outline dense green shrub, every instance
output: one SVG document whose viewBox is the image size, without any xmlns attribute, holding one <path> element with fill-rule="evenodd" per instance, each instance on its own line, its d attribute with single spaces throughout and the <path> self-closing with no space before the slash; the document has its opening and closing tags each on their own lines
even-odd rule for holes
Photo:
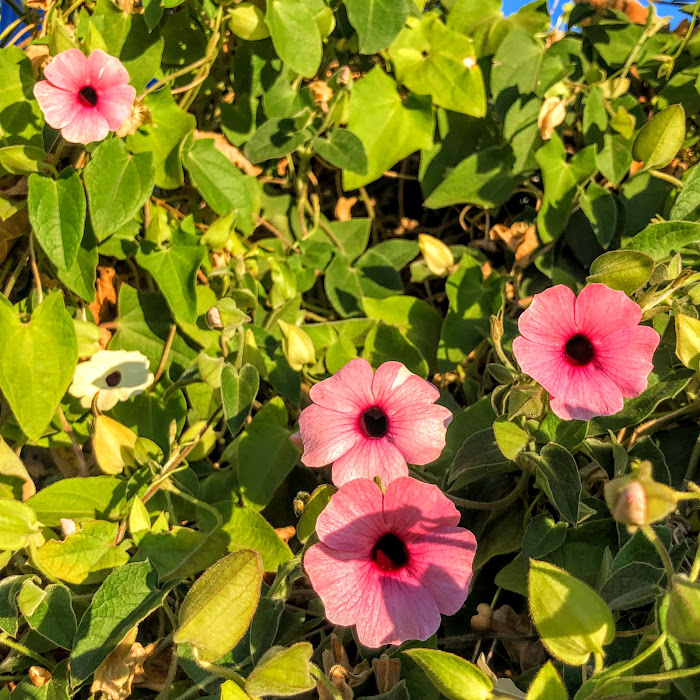
<svg viewBox="0 0 700 700">
<path fill-rule="evenodd" d="M 695 155 L 700 97 L 700 34 L 694 31 L 699 4 L 686 6 L 690 18 L 674 32 L 656 16 L 577 4 L 567 9 L 568 32 L 552 29 L 546 2 L 537 0 L 505 19 L 499 0 L 254 0 L 218 4 L 210 0 L 31 1 L 24 16 L 0 35 L 0 516 L 1 693 L 17 700 L 65 700 L 73 694 L 175 698 L 221 696 L 223 700 L 290 695 L 427 700 L 526 696 L 531 699 L 664 697 L 694 700 L 700 687 L 700 607 L 697 488 L 700 343 L 700 176 Z M 478 542 L 469 599 L 429 640 L 372 650 L 361 645 L 354 629 L 330 623 L 301 563 L 304 552 L 317 541 L 316 520 L 334 492 L 329 471 L 303 466 L 294 433 L 311 388 L 359 356 L 375 367 L 396 360 L 440 389 L 439 403 L 454 414 L 440 458 L 411 470 L 412 477 L 441 486 Z M 543 387 L 520 370 L 512 352 L 518 319 L 536 295 L 557 284 L 579 292 L 590 282 L 627 293 L 660 337 L 647 387 L 612 415 L 564 421 Z M 83 59 L 76 51 L 129 71 L 118 100 L 134 109 L 118 131 L 92 144 L 79 144 L 81 109 L 118 113 L 96 83 L 70 90 Z M 57 116 L 59 88 L 67 90 L 76 107 Z M 633 351 L 629 366 L 647 375 Z"/>
</svg>

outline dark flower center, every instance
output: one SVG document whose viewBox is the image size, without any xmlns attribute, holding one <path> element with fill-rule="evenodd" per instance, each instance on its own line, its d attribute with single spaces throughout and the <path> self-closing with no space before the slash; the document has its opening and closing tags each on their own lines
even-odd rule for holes
<svg viewBox="0 0 700 700">
<path fill-rule="evenodd" d="M 372 560 L 382 571 L 395 571 L 401 569 L 408 563 L 409 555 L 405 545 L 399 537 L 392 533 L 387 533 L 380 538 L 374 546 L 372 553 Z"/>
<path fill-rule="evenodd" d="M 592 344 L 583 334 L 576 334 L 569 339 L 566 344 L 564 349 L 565 355 L 570 364 L 577 366 L 584 366 L 590 363 L 593 359 L 595 352 Z"/>
<path fill-rule="evenodd" d="M 387 416 L 381 408 L 375 406 L 365 410 L 361 415 L 359 421 L 359 426 L 363 434 L 366 437 L 373 439 L 379 439 L 385 437 L 388 432 L 389 425 Z"/>
<path fill-rule="evenodd" d="M 83 106 L 87 106 L 92 107 L 96 106 L 98 101 L 98 95 L 96 91 L 92 86 L 88 85 L 80 89 L 78 96 L 80 102 Z"/>
<path fill-rule="evenodd" d="M 105 379 L 106 384 L 110 387 L 115 387 L 121 382 L 122 378 L 122 374 L 118 371 L 114 371 L 108 375 Z"/>
</svg>

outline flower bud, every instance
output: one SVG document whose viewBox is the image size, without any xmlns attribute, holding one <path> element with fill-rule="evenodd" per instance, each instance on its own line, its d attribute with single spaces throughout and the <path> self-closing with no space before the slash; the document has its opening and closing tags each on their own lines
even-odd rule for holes
<svg viewBox="0 0 700 700">
<path fill-rule="evenodd" d="M 100 415 L 95 418 L 93 443 L 96 461 L 102 472 L 106 474 L 119 474 L 127 467 L 135 468 L 137 466 L 134 454 L 137 436 L 131 429 L 104 415 Z"/>
<path fill-rule="evenodd" d="M 566 102 L 558 97 L 549 97 L 543 103 L 540 109 L 537 122 L 540 134 L 545 141 L 551 139 L 556 127 L 563 123 L 566 117 Z"/>
<path fill-rule="evenodd" d="M 220 310 L 215 306 L 209 309 L 206 316 L 209 328 L 217 330 L 223 327 Z"/>
<path fill-rule="evenodd" d="M 279 324 L 283 334 L 283 350 L 288 363 L 293 370 L 300 371 L 306 365 L 310 365 L 316 363 L 315 349 L 310 337 L 302 329 L 295 325 L 280 320 Z"/>
<path fill-rule="evenodd" d="M 446 244 L 434 237 L 427 234 L 419 234 L 418 239 L 419 248 L 426 264 L 431 273 L 437 276 L 442 276 L 447 275 L 454 264 L 454 257 L 452 252 Z"/>
<path fill-rule="evenodd" d="M 678 493 L 668 486 L 654 481 L 652 474 L 652 464 L 646 460 L 632 465 L 632 474 L 612 480 L 605 485 L 605 499 L 609 509 L 616 520 L 626 525 L 630 531 L 660 521 L 676 509 L 678 501 L 685 497 L 685 494 Z"/>
</svg>

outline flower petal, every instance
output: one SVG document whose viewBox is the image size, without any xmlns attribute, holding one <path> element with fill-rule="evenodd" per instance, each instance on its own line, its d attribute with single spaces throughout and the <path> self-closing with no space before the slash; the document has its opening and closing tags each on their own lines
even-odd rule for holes
<svg viewBox="0 0 700 700">
<path fill-rule="evenodd" d="M 639 326 L 635 328 L 619 330 L 606 336 L 601 342 L 596 345 L 596 362 L 604 373 L 617 384 L 624 396 L 629 398 L 638 396 L 646 389 L 648 382 L 648 377 L 653 368 L 653 355 L 660 341 L 660 336 L 653 328 L 646 326 Z"/>
<path fill-rule="evenodd" d="M 383 495 L 378 485 L 370 479 L 357 479 L 346 484 L 333 495 L 329 503 L 317 518 L 316 531 L 321 542 L 335 549 L 363 554 L 369 559 L 372 549 L 376 543 L 388 530 L 383 514 Z"/>
<path fill-rule="evenodd" d="M 370 364 L 365 359 L 357 358 L 347 364 L 332 376 L 313 386 L 310 391 L 310 397 L 312 401 L 326 408 L 342 412 L 360 412 L 374 405 L 374 401 L 371 390 L 374 375 Z"/>
<path fill-rule="evenodd" d="M 70 49 L 57 54 L 44 69 L 44 76 L 55 86 L 72 92 L 77 95 L 77 92 L 88 83 L 88 60 L 80 50 L 76 49 Z"/>
<path fill-rule="evenodd" d="M 75 112 L 73 119 L 65 126 L 61 130 L 61 134 L 66 141 L 73 143 L 77 143 L 88 144 L 94 142 L 103 140 L 109 133 L 110 129 L 103 115 L 95 108 L 78 107 Z"/>
<path fill-rule="evenodd" d="M 332 463 L 354 447 L 359 441 L 364 439 L 359 429 L 357 416 L 350 413 L 343 413 L 325 408 L 319 405 L 313 404 L 304 409 L 299 418 L 299 423 L 301 435 L 304 446 L 304 453 L 301 459 L 306 466 L 313 467 L 321 467 Z"/>
<path fill-rule="evenodd" d="M 115 57 L 108 54 L 99 48 L 91 52 L 87 60 L 87 71 L 88 83 L 101 92 L 120 85 L 124 85 L 128 83 L 130 79 L 129 73 L 120 60 Z"/>
<path fill-rule="evenodd" d="M 407 541 L 414 541 L 421 536 L 440 528 L 457 526 L 460 520 L 460 514 L 454 505 L 442 492 L 438 486 L 425 483 L 409 477 L 394 479 L 386 489 L 383 502 L 384 516 L 389 530 Z"/>
<path fill-rule="evenodd" d="M 437 530 L 421 536 L 414 542 L 408 545 L 409 553 L 409 571 L 434 598 L 441 613 L 447 615 L 453 615 L 461 608 L 467 598 L 472 572 L 472 566 L 477 547 L 474 535 L 468 530 L 458 527 L 450 527 Z"/>
<path fill-rule="evenodd" d="M 99 92 L 97 108 L 106 120 L 111 131 L 115 131 L 121 127 L 124 122 L 131 114 L 136 93 L 135 88 L 130 85 L 118 85 Z"/>
<path fill-rule="evenodd" d="M 377 569 L 369 559 L 361 559 L 356 557 L 355 553 L 332 549 L 321 542 L 310 547 L 304 557 L 303 565 L 314 590 L 324 603 L 326 617 L 334 624 L 348 626 L 355 624 L 357 620 L 367 614 L 365 600 L 374 588 L 379 586 Z"/>
<path fill-rule="evenodd" d="M 567 286 L 559 284 L 535 295 L 529 307 L 520 317 L 518 321 L 518 327 L 521 334 L 528 339 L 539 344 L 558 346 L 563 346 L 570 337 L 576 333 L 575 318 L 575 295 Z"/>
<path fill-rule="evenodd" d="M 394 361 L 388 361 L 379 366 L 374 376 L 372 387 L 372 392 L 375 402 L 388 414 L 402 409 L 409 403 L 422 403 L 433 404 L 440 396 L 439 390 L 434 385 L 411 372 L 402 363 Z"/>
<path fill-rule="evenodd" d="M 422 585 L 405 569 L 393 575 L 383 575 L 377 578 L 379 585 L 366 586 L 360 614 L 355 622 L 360 643 L 368 647 L 375 648 L 387 644 L 398 645 L 409 640 L 417 640 L 424 641 L 438 630 L 441 620 L 439 611 L 436 601 Z"/>
<path fill-rule="evenodd" d="M 371 439 L 363 437 L 350 450 L 334 461 L 332 469 L 332 479 L 334 484 L 339 487 L 357 478 L 372 479 L 378 476 L 384 486 L 399 477 L 408 476 L 408 467 L 406 461 L 400 452 L 387 438 L 377 439 Z"/>
<path fill-rule="evenodd" d="M 522 371 L 534 379 L 553 395 L 560 396 L 566 395 L 572 374 L 580 368 L 571 365 L 566 361 L 562 346 L 544 345 L 521 336 L 513 339 L 513 351 L 516 359 Z"/>
<path fill-rule="evenodd" d="M 436 404 L 414 403 L 408 402 L 403 408 L 389 416 L 389 432 L 387 437 L 398 449 L 408 463 L 418 465 L 428 464 L 439 457 L 446 444 L 446 430 L 452 419 L 452 412 L 445 407 Z"/>
<path fill-rule="evenodd" d="M 550 406 L 553 412 L 560 418 L 564 420 L 588 420 L 593 417 L 598 416 L 612 415 L 622 410 L 624 403 L 621 390 L 614 381 L 601 370 L 591 364 L 584 367 L 575 368 L 570 374 L 570 380 L 566 394 L 550 398 Z"/>
<path fill-rule="evenodd" d="M 75 93 L 59 88 L 46 81 L 40 81 L 34 85 L 34 94 L 47 123 L 55 129 L 62 129 L 74 119 L 76 110 L 80 108 Z"/>
<path fill-rule="evenodd" d="M 579 332 L 585 335 L 594 345 L 606 336 L 619 330 L 636 326 L 640 322 L 642 315 L 641 308 L 621 291 L 612 289 L 603 284 L 595 283 L 589 285 L 582 290 L 576 299 L 575 312 L 576 326 Z"/>
</svg>

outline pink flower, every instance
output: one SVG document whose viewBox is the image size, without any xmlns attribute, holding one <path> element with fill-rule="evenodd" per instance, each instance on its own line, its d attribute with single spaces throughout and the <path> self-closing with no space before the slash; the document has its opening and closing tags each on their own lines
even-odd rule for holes
<svg viewBox="0 0 700 700">
<path fill-rule="evenodd" d="M 650 327 L 640 325 L 642 310 L 621 291 L 613 290 L 602 284 L 591 284 L 582 290 L 578 297 L 566 286 L 558 285 L 536 294 L 531 305 L 519 318 L 520 336 L 513 341 L 514 354 L 522 370 L 542 385 L 551 394 L 550 405 L 556 415 L 565 420 L 587 420 L 595 416 L 615 414 L 623 408 L 623 398 L 636 397 L 645 390 L 649 373 L 653 370 L 652 357 L 661 337 Z"/>
<path fill-rule="evenodd" d="M 394 479 L 408 474 L 407 463 L 418 465 L 426 464 L 438 458 L 444 448 L 446 429 L 452 417 L 450 409 L 434 404 L 440 394 L 436 387 L 412 373 L 400 362 L 385 362 L 374 374 L 369 363 L 363 359 L 354 359 L 334 375 L 312 387 L 310 397 L 314 403 L 302 411 L 299 422 L 304 451 L 301 459 L 306 466 L 321 467 L 333 462 L 332 477 L 334 485 L 339 486 L 353 479 L 380 477 L 384 486 Z"/>
<path fill-rule="evenodd" d="M 373 480 L 357 479 L 342 486 L 318 518 L 316 528 L 320 542 L 309 548 L 304 559 L 304 566 L 314 588 L 324 603 L 327 618 L 334 624 L 346 626 L 356 625 L 359 640 L 364 646 L 377 647 L 386 644 L 400 644 L 409 639 L 425 640 L 439 629 L 442 614 L 453 615 L 462 607 L 467 596 L 476 546 L 475 537 L 471 532 L 458 526 L 460 516 L 456 508 L 437 486 L 402 477 L 391 482 L 384 493 Z"/>
<path fill-rule="evenodd" d="M 57 55 L 44 70 L 45 80 L 34 85 L 34 93 L 47 122 L 52 128 L 60 129 L 63 137 L 66 141 L 86 144 L 104 139 L 110 131 L 116 131 L 131 113 L 136 92 L 134 87 L 129 85 L 129 73 L 120 61 L 99 49 L 92 51 L 87 59 L 79 49 L 70 49 Z"/>
</svg>

